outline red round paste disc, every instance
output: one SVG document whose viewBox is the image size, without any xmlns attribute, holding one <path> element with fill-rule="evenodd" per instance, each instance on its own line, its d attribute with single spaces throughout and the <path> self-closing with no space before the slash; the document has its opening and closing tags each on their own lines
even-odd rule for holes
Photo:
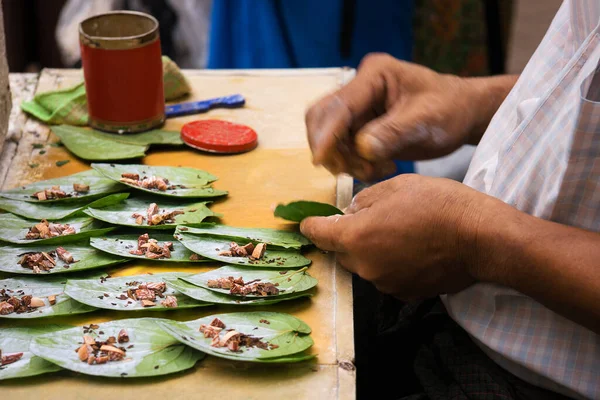
<svg viewBox="0 0 600 400">
<path fill-rule="evenodd" d="M 219 153 L 236 153 L 248 151 L 253 149 L 257 146 L 258 140 L 256 132 L 251 128 L 247 126 L 226 121 L 218 120 L 197 120 L 184 125 L 181 130 L 181 139 L 188 145 L 194 148 L 205 151 Z"/>
</svg>

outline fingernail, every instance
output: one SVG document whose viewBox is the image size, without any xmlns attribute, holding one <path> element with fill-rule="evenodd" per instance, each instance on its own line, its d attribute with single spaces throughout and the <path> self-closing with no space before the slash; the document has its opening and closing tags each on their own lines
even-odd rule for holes
<svg viewBox="0 0 600 400">
<path fill-rule="evenodd" d="M 372 160 L 381 158 L 385 155 L 386 149 L 385 143 L 376 136 L 367 134 L 357 138 L 357 149 L 360 155 L 369 160 Z"/>
</svg>

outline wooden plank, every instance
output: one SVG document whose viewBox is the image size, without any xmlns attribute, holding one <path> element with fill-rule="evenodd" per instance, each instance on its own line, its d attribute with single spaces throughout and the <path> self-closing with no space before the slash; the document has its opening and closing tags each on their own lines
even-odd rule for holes
<svg viewBox="0 0 600 400">
<path fill-rule="evenodd" d="M 21 103 L 32 99 L 37 85 L 38 78 L 38 74 L 9 74 L 12 102 L 12 106 L 6 139 L 0 155 L 0 188 L 4 188 L 4 183 L 10 167 L 17 152 L 19 142 L 23 134 L 23 130 L 27 120 L 27 117 L 20 107 Z"/>
<path fill-rule="evenodd" d="M 259 133 L 259 147 L 252 152 L 233 156 L 217 156 L 186 149 L 171 149 L 164 151 L 152 151 L 142 161 L 150 165 L 175 165 L 192 166 L 210 171 L 220 178 L 214 187 L 230 190 L 230 196 L 226 200 L 216 202 L 211 208 L 224 214 L 223 223 L 236 226 L 284 228 L 289 229 L 294 226 L 272 217 L 272 206 L 280 202 L 305 199 L 334 203 L 341 207 L 348 206 L 352 193 L 352 179 L 346 176 L 335 179 L 323 169 L 312 167 L 304 125 L 304 113 L 307 107 L 321 96 L 345 83 L 353 74 L 352 70 L 328 69 L 322 70 L 242 71 L 185 71 L 194 89 L 189 101 L 240 92 L 247 97 L 247 107 L 238 110 L 218 109 L 202 115 L 177 118 L 167 121 L 166 129 L 178 130 L 184 123 L 197 119 L 218 118 L 251 125 Z M 190 371 L 169 377 L 131 381 L 107 380 L 74 375 L 68 372 L 20 381 L 3 381 L 3 398 L 38 399 L 41 392 L 45 399 L 106 398 L 152 392 L 152 397 L 209 397 L 225 395 L 230 398 L 331 398 L 354 399 L 355 385 L 351 278 L 349 274 L 337 266 L 332 255 L 315 250 L 306 254 L 313 262 L 309 272 L 319 280 L 318 293 L 312 298 L 261 308 L 251 308 L 291 313 L 307 322 L 313 329 L 315 361 L 299 365 L 281 366 L 250 365 L 208 357 Z M 66 175 L 88 168 L 88 163 L 71 156 L 65 148 L 47 146 L 45 155 L 30 149 L 36 140 L 47 144 L 56 140 L 47 127 L 30 120 L 11 166 L 11 173 L 3 186 L 11 187 L 37 180 Z M 45 70 L 38 81 L 38 92 L 67 87 L 81 81 L 81 70 Z M 130 317 L 128 313 L 100 312 L 53 321 L 77 325 Z M 240 311 L 245 309 L 230 307 L 178 311 L 163 317 L 186 320 L 224 311 Z M 172 270 L 174 267 L 158 267 L 143 263 L 136 263 L 115 272 L 118 276 Z M 194 266 L 184 269 L 190 272 L 206 271 L 211 268 Z M 54 163 L 64 158 L 71 161 L 60 169 Z M 30 161 L 39 164 L 39 168 L 28 168 Z M 140 316 L 157 316 L 150 312 Z"/>
</svg>

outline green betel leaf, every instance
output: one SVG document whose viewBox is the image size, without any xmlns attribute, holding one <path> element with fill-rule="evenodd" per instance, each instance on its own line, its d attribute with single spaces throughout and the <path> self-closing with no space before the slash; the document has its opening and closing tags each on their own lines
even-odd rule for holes
<svg viewBox="0 0 600 400">
<path fill-rule="evenodd" d="M 274 215 L 277 217 L 296 222 L 301 222 L 304 218 L 316 216 L 328 216 L 341 214 L 343 216 L 343 212 L 331 204 L 309 201 L 295 201 L 286 205 L 280 204 L 275 208 Z"/>
<path fill-rule="evenodd" d="M 41 252 L 50 253 L 56 251 L 57 246 L 42 246 L 28 247 L 6 246 L 0 246 L 0 271 L 19 274 L 33 274 L 37 275 L 52 274 L 57 274 L 87 270 L 102 267 L 106 267 L 130 261 L 126 258 L 116 256 L 99 251 L 89 246 L 87 240 L 63 245 L 62 247 L 73 256 L 74 262 L 70 263 L 66 263 L 56 255 L 52 256 L 56 264 L 52 269 L 35 274 L 34 270 L 20 265 L 19 262 L 25 254 L 35 252 Z"/>
<path fill-rule="evenodd" d="M 148 229 L 169 229 L 174 230 L 177 225 L 188 224 L 193 226 L 202 223 L 203 220 L 209 217 L 219 217 L 223 215 L 213 212 L 206 206 L 208 202 L 184 202 L 174 201 L 161 198 L 143 197 L 130 198 L 123 202 L 102 208 L 89 208 L 84 211 L 86 214 L 96 219 L 112 224 L 137 228 Z M 156 203 L 159 207 L 158 215 L 168 213 L 172 211 L 180 211 L 184 212 L 171 219 L 174 222 L 164 222 L 157 225 L 148 225 L 148 221 L 147 214 L 148 208 L 152 203 Z M 143 217 L 141 224 L 137 224 L 134 214 L 138 214 Z"/>
<path fill-rule="evenodd" d="M 167 280 L 171 286 L 185 295 L 194 299 L 205 302 L 217 304 L 238 305 L 245 306 L 243 305 L 257 306 L 273 304 L 283 301 L 292 300 L 305 297 L 310 297 L 314 295 L 314 290 L 299 292 L 288 295 L 274 296 L 259 298 L 245 298 L 223 294 L 208 290 L 192 284 L 180 279 Z"/>
<path fill-rule="evenodd" d="M 279 248 L 271 248 L 267 247 L 266 251 L 260 259 L 254 260 L 248 257 L 239 257 L 219 255 L 224 251 L 229 250 L 232 241 L 230 238 L 209 236 L 210 235 L 192 235 L 178 231 L 175 238 L 188 249 L 197 254 L 206 258 L 223 262 L 228 264 L 245 265 L 252 267 L 291 268 L 303 267 L 308 265 L 312 262 L 300 254 L 299 250 L 282 250 Z M 248 242 L 236 241 L 239 246 L 244 246 Z"/>
<path fill-rule="evenodd" d="M 116 134 L 103 132 L 98 130 L 77 127 L 66 125 L 60 125 L 52 128 L 52 130 L 58 130 L 62 136 L 77 137 L 83 136 L 86 137 L 93 137 L 99 140 L 111 141 L 115 144 L 123 143 L 133 145 L 143 146 L 156 145 L 183 145 L 180 132 L 157 129 L 139 133 Z"/>
<path fill-rule="evenodd" d="M 43 325 L 45 326 L 33 327 L 7 328 L 0 328 L 0 350 L 4 356 L 8 356 L 21 353 L 23 355 L 15 362 L 0 367 L 0 380 L 6 379 L 28 377 L 61 370 L 60 367 L 41 358 L 34 355 L 30 351 L 30 344 L 33 339 L 38 336 L 70 328 L 70 326 L 64 325 Z"/>
<path fill-rule="evenodd" d="M 85 199 L 75 200 L 68 202 L 60 202 L 49 204 L 42 204 L 42 202 L 34 203 L 26 202 L 15 200 L 0 198 L 0 209 L 22 217 L 37 220 L 45 219 L 53 221 L 70 217 L 80 212 L 87 207 L 93 207 L 98 208 L 118 203 L 126 199 L 130 193 L 117 193 L 92 201 Z"/>
<path fill-rule="evenodd" d="M 67 369 L 89 375 L 96 376 L 128 378 L 158 376 L 182 371 L 193 367 L 197 361 L 203 358 L 204 354 L 181 344 L 157 325 L 160 319 L 152 318 L 140 318 L 136 319 L 126 319 L 98 324 L 98 329 L 79 327 L 61 331 L 59 335 L 50 334 L 41 336 L 33 340 L 30 349 L 34 354 Z M 80 360 L 76 351 L 82 344 L 84 334 L 91 336 L 97 341 L 105 341 L 111 336 L 117 338 L 119 333 L 123 328 L 129 337 L 129 342 L 114 345 L 125 348 L 124 360 L 90 365 L 86 362 Z"/>
<path fill-rule="evenodd" d="M 303 246 L 312 244 L 308 239 L 299 233 L 287 231 L 263 228 L 246 228 L 226 226 L 227 225 L 214 224 L 216 225 L 204 225 L 200 227 L 178 227 L 178 232 L 196 235 L 209 235 L 214 237 L 218 237 L 234 241 L 258 243 L 263 243 L 274 246 L 287 249 L 299 249 Z"/>
<path fill-rule="evenodd" d="M 126 186 L 109 179 L 94 170 L 89 170 L 64 177 L 41 181 L 0 193 L 1 196 L 6 198 L 37 203 L 42 203 L 71 202 L 75 200 L 79 201 L 84 199 L 88 201 L 102 197 L 108 194 L 114 193 L 126 190 Z M 58 186 L 62 191 L 71 196 L 69 197 L 40 201 L 37 197 L 33 197 L 34 193 L 46 190 Z M 78 192 L 74 190 L 74 185 L 84 185 L 89 187 L 88 192 Z"/>
<path fill-rule="evenodd" d="M 93 131 L 62 125 L 51 127 L 52 131 L 71 152 L 82 159 L 96 161 L 129 159 L 140 158 L 144 156 L 149 145 L 140 145 L 125 143 L 120 143 L 102 136 L 96 135 Z"/>
<path fill-rule="evenodd" d="M 140 259 L 148 261 L 175 262 L 212 262 L 212 260 L 203 259 L 195 260 L 194 253 L 188 249 L 168 234 L 152 233 L 149 237 L 157 240 L 161 246 L 166 242 L 171 242 L 173 245 L 173 249 L 171 252 L 171 258 L 163 258 L 156 260 L 145 257 L 145 255 L 136 255 L 129 253 L 138 248 L 138 239 L 139 235 L 126 234 L 112 235 L 107 237 L 90 239 L 90 245 L 95 248 L 104 252 L 109 253 L 114 255 L 131 259 Z"/>
<path fill-rule="evenodd" d="M 58 277 L 46 277 L 41 278 L 33 277 L 12 278 L 0 280 L 0 299 L 3 293 L 5 296 L 15 296 L 20 299 L 21 297 L 30 295 L 36 298 L 43 300 L 44 305 L 34 309 L 30 312 L 14 312 L 3 315 L 0 311 L 0 318 L 25 319 L 38 318 L 85 313 L 96 310 L 96 308 L 78 302 L 72 299 L 64 293 L 65 283 L 64 278 Z M 52 305 L 49 297 L 55 296 L 55 304 Z"/>
<path fill-rule="evenodd" d="M 167 280 L 174 280 L 191 274 L 173 272 L 175 273 L 151 274 L 134 276 L 84 279 L 68 280 L 65 291 L 70 297 L 84 304 L 99 308 L 122 311 L 129 311 L 144 310 L 155 311 L 176 310 L 186 308 L 191 308 L 211 305 L 210 303 L 200 302 L 184 295 L 169 284 Z M 157 296 L 153 302 L 154 306 L 144 306 L 141 301 L 130 298 L 127 294 L 128 290 L 132 293 L 142 284 L 162 282 L 166 284 L 166 290 L 160 294 L 164 297 Z M 177 301 L 177 307 L 168 307 L 163 303 L 168 296 L 173 296 Z"/>
<path fill-rule="evenodd" d="M 158 323 L 164 330 L 185 344 L 212 355 L 223 358 L 240 361 L 246 361 L 261 362 L 266 360 L 277 362 L 281 357 L 286 357 L 285 362 L 296 361 L 291 355 L 300 353 L 311 347 L 314 342 L 309 335 L 311 331 L 310 327 L 299 319 L 287 314 L 270 312 L 246 312 L 214 315 L 187 322 L 180 322 L 163 320 Z M 226 347 L 217 347 L 210 345 L 213 339 L 200 332 L 200 325 L 209 325 L 216 317 L 226 325 L 219 337 L 223 338 L 230 328 L 242 334 L 258 338 L 269 345 L 275 345 L 274 348 L 267 349 L 243 346 L 237 351 L 230 350 Z"/>
<path fill-rule="evenodd" d="M 140 179 L 153 176 L 167 179 L 173 188 L 162 191 L 157 189 L 148 189 L 132 184 L 125 182 L 125 184 L 135 189 L 164 196 L 176 197 L 199 198 L 205 198 L 223 196 L 228 192 L 215 189 L 210 186 L 210 183 L 218 179 L 209 173 L 195 168 L 137 165 L 131 164 L 127 165 L 109 164 L 92 164 L 91 167 L 98 171 L 107 177 L 120 183 L 123 174 L 131 173 L 139 175 Z"/>
<path fill-rule="evenodd" d="M 144 146 L 149 145 L 183 145 L 180 132 L 176 131 L 169 131 L 156 129 L 140 133 L 134 133 L 118 135 L 118 134 L 105 133 L 100 131 L 94 131 L 95 134 L 115 141 L 120 143 L 124 143 Z"/>
<path fill-rule="evenodd" d="M 107 227 L 102 223 L 88 217 L 80 217 L 65 219 L 57 222 L 61 224 L 68 224 L 75 229 L 76 233 L 68 235 L 58 236 L 46 239 L 35 239 L 31 240 L 25 239 L 26 235 L 31 227 L 39 223 L 39 221 L 27 220 L 11 214 L 0 214 L 0 240 L 11 243 L 20 244 L 42 245 L 70 243 L 86 238 L 103 235 L 115 229 L 115 227 Z"/>
<path fill-rule="evenodd" d="M 273 270 L 260 270 L 252 268 L 244 267 L 225 266 L 209 272 L 179 278 L 185 281 L 212 291 L 224 294 L 230 294 L 230 289 L 214 288 L 209 286 L 208 281 L 232 277 L 236 279 L 241 277 L 245 283 L 249 282 L 260 283 L 271 283 L 275 285 L 280 292 L 276 295 L 261 296 L 254 294 L 249 294 L 245 296 L 237 295 L 231 295 L 238 298 L 270 298 L 288 295 L 309 290 L 316 286 L 318 281 L 307 273 L 305 268 L 298 270 L 281 271 Z"/>
</svg>

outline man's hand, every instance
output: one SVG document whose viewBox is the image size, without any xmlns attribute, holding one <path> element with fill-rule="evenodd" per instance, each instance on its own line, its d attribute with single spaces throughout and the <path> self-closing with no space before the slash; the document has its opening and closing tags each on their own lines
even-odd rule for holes
<svg viewBox="0 0 600 400">
<path fill-rule="evenodd" d="M 345 172 L 367 181 L 388 175 L 394 171 L 394 159 L 416 160 L 434 158 L 449 154 L 465 143 L 477 143 L 493 114 L 515 82 L 515 77 L 502 77 L 479 79 L 465 79 L 450 75 L 439 74 L 427 68 L 398 60 L 386 54 L 374 54 L 366 56 L 359 68 L 356 78 L 343 88 L 319 101 L 308 110 L 306 117 L 309 144 L 313 153 L 313 163 L 323 165 L 334 174 Z"/>
<path fill-rule="evenodd" d="M 412 175 L 402 175 L 371 187 L 358 194 L 344 216 L 306 218 L 301 225 L 301 230 L 319 248 L 336 252 L 339 263 L 348 270 L 375 284 L 379 290 L 403 299 L 420 298 L 460 291 L 475 282 L 488 282 L 510 287 L 533 298 L 556 312 L 600 334 L 600 267 L 600 233 L 587 231 L 530 216 L 492 197 L 450 180 Z"/>
<path fill-rule="evenodd" d="M 475 282 L 475 272 L 470 270 L 473 246 L 476 237 L 481 206 L 489 197 L 451 180 L 424 177 L 417 175 L 402 175 L 371 187 L 358 194 L 343 216 L 320 217 L 306 218 L 301 225 L 301 231 L 319 248 L 336 252 L 338 262 L 347 269 L 374 283 L 379 290 L 403 299 L 428 297 L 440 294 L 456 292 Z"/>
</svg>

